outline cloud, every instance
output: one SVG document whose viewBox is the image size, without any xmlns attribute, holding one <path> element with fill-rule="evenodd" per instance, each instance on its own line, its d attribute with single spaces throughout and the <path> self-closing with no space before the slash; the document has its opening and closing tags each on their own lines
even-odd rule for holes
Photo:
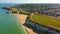
<svg viewBox="0 0 60 34">
<path fill-rule="evenodd" d="M 0 3 L 60 3 L 60 0 L 0 0 Z"/>
</svg>

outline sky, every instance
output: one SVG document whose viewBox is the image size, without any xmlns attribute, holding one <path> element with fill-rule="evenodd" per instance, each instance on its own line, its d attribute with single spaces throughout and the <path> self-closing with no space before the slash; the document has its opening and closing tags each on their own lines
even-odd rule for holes
<svg viewBox="0 0 60 34">
<path fill-rule="evenodd" d="M 60 3 L 60 0 L 0 0 L 0 3 Z"/>
</svg>

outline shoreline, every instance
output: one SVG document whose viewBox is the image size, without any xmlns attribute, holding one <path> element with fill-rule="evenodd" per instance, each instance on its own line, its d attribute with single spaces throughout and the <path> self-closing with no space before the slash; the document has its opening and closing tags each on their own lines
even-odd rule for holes
<svg viewBox="0 0 60 34">
<path fill-rule="evenodd" d="M 38 34 L 36 33 L 31 29 L 26 26 L 23 25 L 25 22 L 28 16 L 29 15 L 19 14 L 14 14 L 21 23 L 28 34 L 32 34 L 30 33 L 34 34 Z"/>
<path fill-rule="evenodd" d="M 22 14 L 14 14 L 21 23 L 22 24 L 24 24 L 26 20 L 26 18 L 29 16 Z"/>
</svg>

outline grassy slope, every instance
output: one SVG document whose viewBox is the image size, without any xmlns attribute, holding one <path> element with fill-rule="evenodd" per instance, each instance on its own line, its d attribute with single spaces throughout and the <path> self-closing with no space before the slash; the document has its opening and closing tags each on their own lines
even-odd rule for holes
<svg viewBox="0 0 60 34">
<path fill-rule="evenodd" d="M 31 16 L 30 15 L 30 20 L 31 20 L 38 23 L 39 24 L 45 26 L 54 28 L 60 30 L 60 20 L 59 20 L 54 17 L 49 16 L 45 15 L 41 15 L 35 14 Z"/>
<path fill-rule="evenodd" d="M 11 8 L 10 10 L 14 12 L 19 12 L 27 14 L 31 13 L 25 10 L 20 10 L 16 8 Z"/>
</svg>

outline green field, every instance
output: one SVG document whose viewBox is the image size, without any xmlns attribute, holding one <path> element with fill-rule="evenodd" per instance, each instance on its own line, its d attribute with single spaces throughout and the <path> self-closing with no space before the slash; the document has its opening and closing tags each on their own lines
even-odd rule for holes
<svg viewBox="0 0 60 34">
<path fill-rule="evenodd" d="M 20 10 L 16 8 L 10 8 L 10 11 L 15 12 L 19 12 L 24 14 L 28 14 L 31 13 L 25 10 L 20 9 L 22 10 Z"/>
<path fill-rule="evenodd" d="M 26 32 L 23 27 L 15 16 L 11 14 L 0 14 L 0 34 L 26 34 Z"/>
<path fill-rule="evenodd" d="M 60 20 L 55 17 L 45 15 L 39 14 L 35 14 L 31 15 L 29 19 L 32 21 L 33 21 L 39 24 L 44 26 L 53 28 L 59 30 L 60 30 Z"/>
</svg>

